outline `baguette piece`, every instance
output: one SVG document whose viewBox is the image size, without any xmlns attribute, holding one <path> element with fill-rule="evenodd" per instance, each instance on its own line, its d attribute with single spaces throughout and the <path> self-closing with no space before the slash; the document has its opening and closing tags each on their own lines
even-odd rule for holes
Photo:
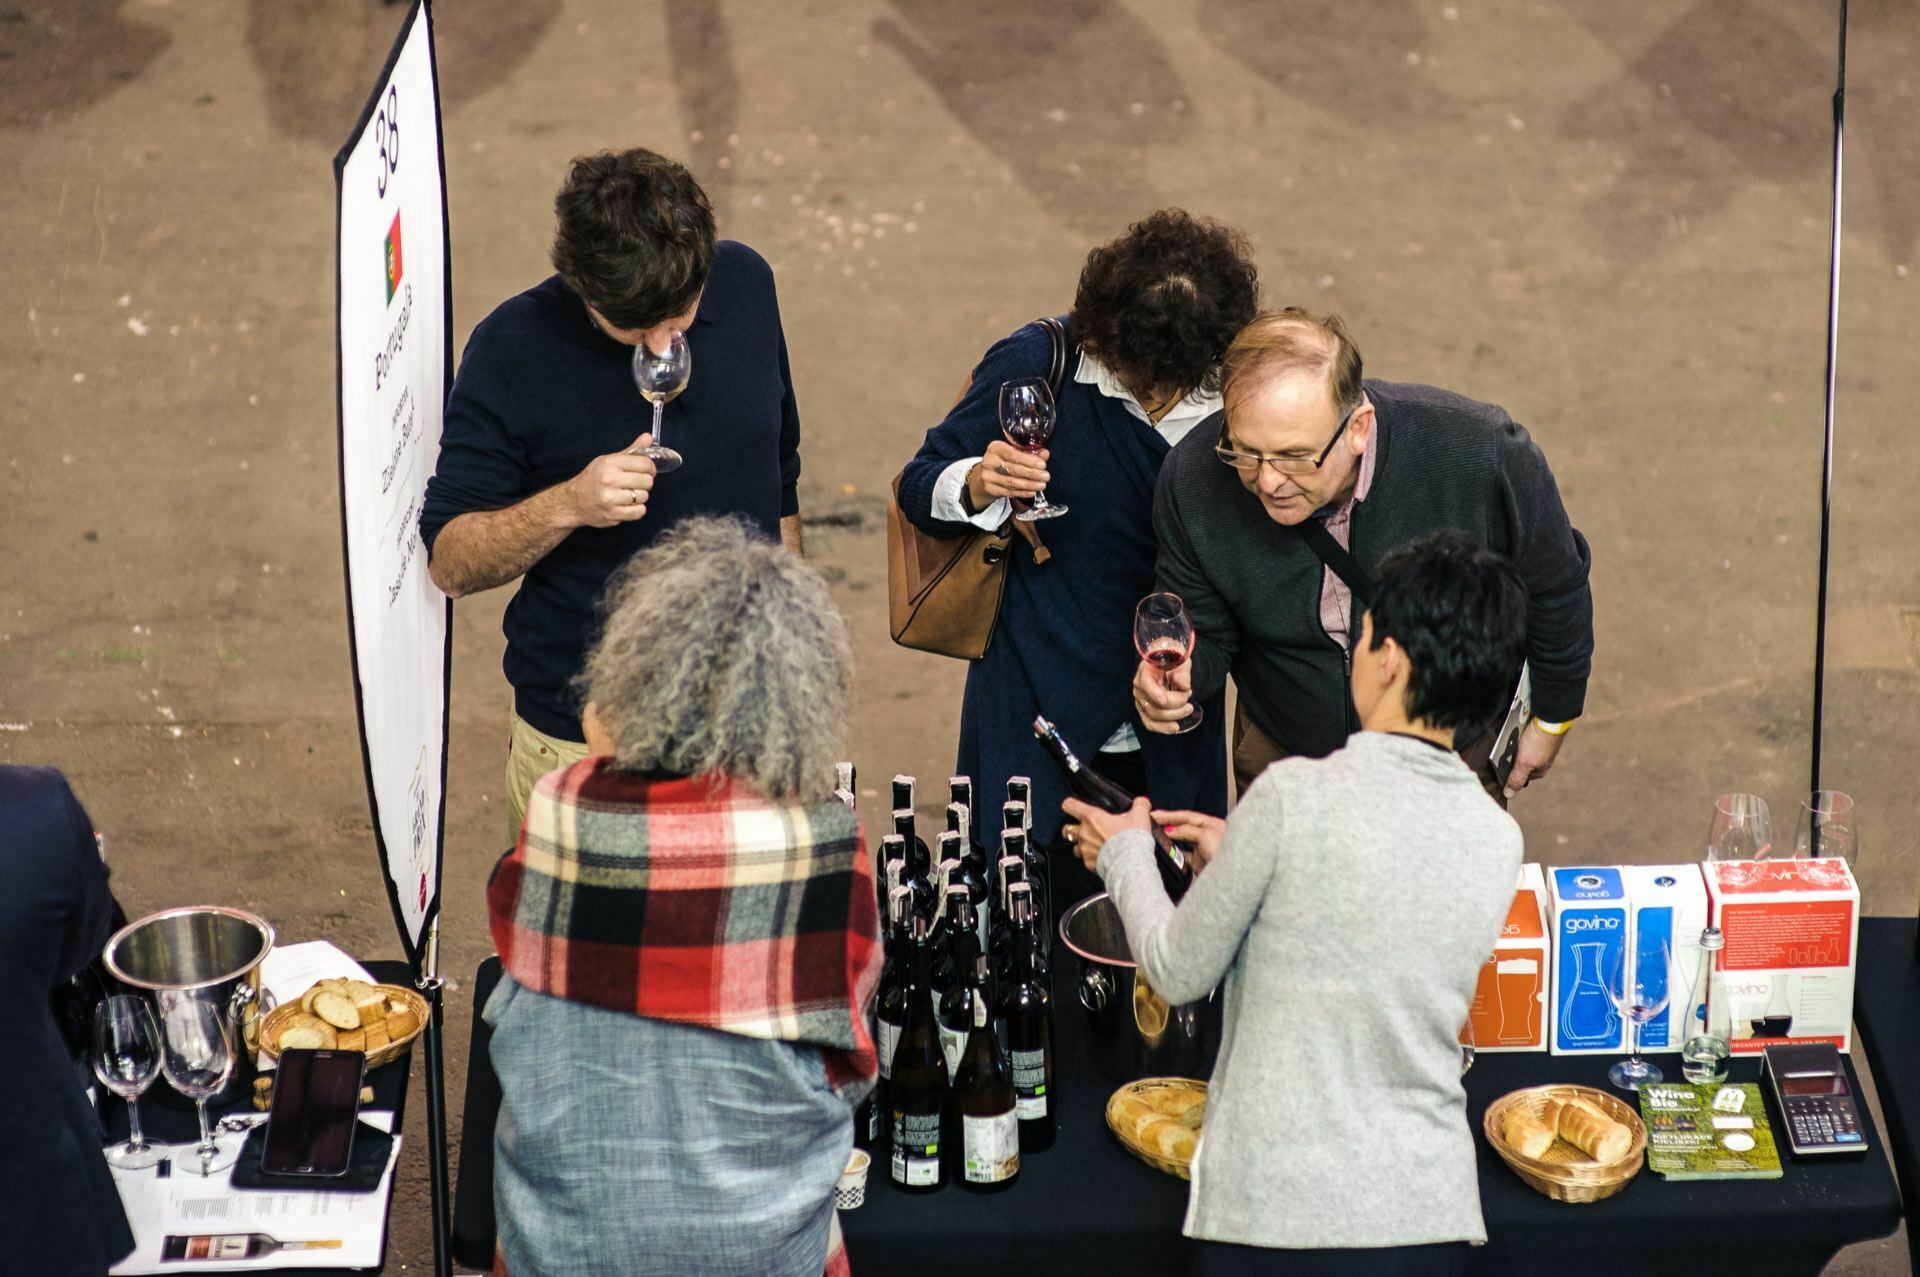
<svg viewBox="0 0 1920 1277">
<path fill-rule="evenodd" d="M 1555 1132 L 1523 1106 L 1517 1104 L 1506 1113 L 1502 1126 L 1502 1135 L 1508 1145 L 1523 1156 L 1536 1159 L 1541 1157 L 1550 1149 L 1556 1138 Z"/>
<path fill-rule="evenodd" d="M 1197 1138 L 1194 1132 L 1178 1122 L 1156 1114 L 1136 1131 L 1137 1138 L 1143 1146 L 1158 1151 L 1161 1155 L 1183 1161 L 1190 1161 L 1197 1145 Z"/>
<path fill-rule="evenodd" d="M 1577 1098 L 1565 1101 L 1548 1100 L 1543 1116 L 1546 1123 L 1571 1144 L 1598 1162 L 1607 1163 L 1619 1160 L 1630 1151 L 1633 1140 L 1631 1129 L 1615 1121 L 1596 1106 L 1585 1100 Z"/>
<path fill-rule="evenodd" d="M 302 1014 L 290 1018 L 280 1031 L 277 1046 L 279 1053 L 291 1049 L 334 1049 L 338 1046 L 336 1029 L 314 1015 Z"/>
<path fill-rule="evenodd" d="M 1185 1118 L 1190 1111 L 1205 1106 L 1206 1093 L 1196 1088 L 1172 1087 L 1161 1087 L 1148 1093 L 1147 1102 L 1162 1115 L 1182 1122 L 1190 1127 L 1198 1126 L 1198 1122 L 1186 1122 Z"/>
<path fill-rule="evenodd" d="M 343 991 L 353 1001 L 361 1015 L 363 1024 L 386 1014 L 386 993 L 372 985 L 359 980 L 348 980 Z"/>
<path fill-rule="evenodd" d="M 344 992 L 332 989 L 317 992 L 313 1000 L 311 1012 L 339 1030 L 354 1030 L 361 1027 L 361 1015 L 353 1000 Z"/>
<path fill-rule="evenodd" d="M 385 1027 L 390 1041 L 402 1040 L 415 1031 L 419 1024 L 417 1017 L 408 1009 L 398 1012 L 389 1013 L 385 1020 Z"/>
</svg>

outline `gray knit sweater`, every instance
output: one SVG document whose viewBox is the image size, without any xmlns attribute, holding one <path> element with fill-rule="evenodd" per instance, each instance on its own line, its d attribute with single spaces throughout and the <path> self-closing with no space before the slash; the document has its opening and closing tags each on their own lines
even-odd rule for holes
<svg viewBox="0 0 1920 1277">
<path fill-rule="evenodd" d="M 1131 949 L 1151 985 L 1175 1004 L 1203 997 L 1225 976 L 1225 1030 L 1195 1164 L 1185 1232 L 1196 1238 L 1283 1248 L 1342 1248 L 1484 1241 L 1473 1136 L 1468 1128 L 1457 1041 L 1476 983 L 1512 900 L 1522 855 L 1522 833 L 1457 756 L 1409 737 L 1362 731 L 1325 759 L 1290 758 L 1269 768 L 1242 797 L 1216 855 L 1175 909 L 1160 884 L 1149 835 L 1129 830 L 1106 842 L 1097 864 L 1125 924 Z"/>
</svg>

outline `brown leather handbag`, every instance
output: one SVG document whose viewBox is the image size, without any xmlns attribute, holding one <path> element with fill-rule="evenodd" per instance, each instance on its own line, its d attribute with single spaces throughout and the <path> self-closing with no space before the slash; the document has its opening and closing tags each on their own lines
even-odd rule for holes
<svg viewBox="0 0 1920 1277">
<path fill-rule="evenodd" d="M 1035 562 L 1044 564 L 1050 556 L 1032 523 L 1010 519 L 997 532 L 975 529 L 963 535 L 942 538 L 922 531 L 905 516 L 899 504 L 900 475 L 894 477 L 888 507 L 888 582 L 890 635 L 902 647 L 968 660 L 980 659 L 988 648 L 1000 612 L 1014 535 L 1020 535 L 1032 546 Z M 1065 326 L 1055 317 L 1040 319 L 1053 341 L 1048 381 L 1057 402 L 1065 375 L 1069 351 Z"/>
</svg>

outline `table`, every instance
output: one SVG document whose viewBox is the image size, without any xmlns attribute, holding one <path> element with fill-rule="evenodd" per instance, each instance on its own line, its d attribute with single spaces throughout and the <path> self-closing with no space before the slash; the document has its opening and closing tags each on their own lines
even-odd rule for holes
<svg viewBox="0 0 1920 1277">
<path fill-rule="evenodd" d="M 1550 1081 L 1602 1086 L 1613 1056 L 1571 1057 L 1523 1054 L 1482 1054 L 1467 1077 L 1468 1108 L 1480 1154 L 1480 1188 L 1490 1241 L 1473 1252 L 1473 1273 L 1636 1274 L 1724 1272 L 1818 1273 L 1841 1246 L 1891 1233 L 1901 1218 L 1900 1196 L 1869 1115 L 1869 1151 L 1861 1158 L 1800 1162 L 1785 1153 L 1785 1175 L 1775 1181 L 1669 1183 L 1645 1168 L 1619 1196 L 1590 1206 L 1554 1203 L 1520 1181 L 1476 1135 L 1487 1104 L 1511 1090 Z M 1104 1276 L 1183 1273 L 1189 1248 L 1180 1234 L 1187 1184 L 1152 1170 L 1126 1152 L 1103 1126 L 1108 1083 L 1095 1077 L 1077 1009 L 1056 1007 L 1062 1129 L 1054 1149 L 1029 1159 L 1011 1191 L 984 1197 L 952 1187 L 919 1198 L 896 1190 L 876 1164 L 864 1207 L 841 1215 L 854 1272 L 871 1277 L 897 1273 L 970 1275 L 1002 1268 L 1097 1272 Z M 1742 1059 L 1733 1066 L 1736 1080 L 1757 1081 L 1760 1062 Z M 1658 1055 L 1655 1061 L 1677 1070 L 1678 1056 Z"/>
<path fill-rule="evenodd" d="M 141 1108 L 144 1131 L 150 1141 L 190 1144 L 199 1140 L 198 1118 L 192 1109 L 159 1103 L 150 1090 Z M 366 1082 L 374 1088 L 374 1098 L 363 1110 L 392 1110 L 394 1135 L 403 1133 L 411 1050 L 405 1057 L 367 1072 Z M 412 987 L 412 969 L 401 961 L 376 961 L 361 963 L 377 982 Z M 381 1269 L 330 1269 L 310 1268 L 259 1270 L 281 1277 L 358 1277 L 383 1270 L 387 1243 L 383 1236 Z M 103 1123 L 110 1143 L 127 1137 L 126 1106 L 111 1097 L 103 1107 Z M 243 1094 L 238 1103 L 208 1108 L 211 1121 L 216 1121 L 229 1112 L 253 1113 L 250 1094 Z M 218 1264 L 198 1268 L 182 1263 L 181 1272 L 221 1272 Z M 155 1089 L 168 1087 L 164 1077 L 155 1083 Z"/>
<path fill-rule="evenodd" d="M 1859 922 L 1855 998 L 1856 1038 L 1873 1072 L 1887 1128 L 1886 1138 L 1905 1199 L 1913 1201 L 1920 1185 L 1920 1070 L 1920 954 L 1916 952 L 1916 919 L 1912 917 L 1863 917 Z M 1910 1225 L 1908 1240 L 1914 1270 L 1920 1273 L 1920 1236 Z"/>
</svg>

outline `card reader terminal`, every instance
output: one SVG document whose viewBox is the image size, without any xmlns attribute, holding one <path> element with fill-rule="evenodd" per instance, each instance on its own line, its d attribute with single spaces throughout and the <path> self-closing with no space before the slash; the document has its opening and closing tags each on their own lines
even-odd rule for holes
<svg viewBox="0 0 1920 1277">
<path fill-rule="evenodd" d="M 1864 1152 L 1867 1146 L 1859 1111 L 1837 1048 L 1824 1043 L 1770 1045 L 1765 1050 L 1768 1078 L 1781 1114 L 1790 1148 L 1798 1156 L 1856 1153 Z"/>
</svg>

